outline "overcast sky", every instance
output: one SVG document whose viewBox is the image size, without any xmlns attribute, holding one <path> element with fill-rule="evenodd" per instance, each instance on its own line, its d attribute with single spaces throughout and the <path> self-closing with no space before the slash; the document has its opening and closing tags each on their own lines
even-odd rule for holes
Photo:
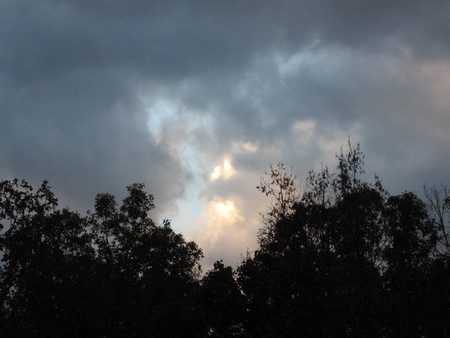
<svg viewBox="0 0 450 338">
<path fill-rule="evenodd" d="M 450 1 L 430 1 L 226 0 L 135 1 L 77 0 L 0 0 L 0 179 L 25 178 L 35 186 L 47 178 L 63 205 L 81 211 L 92 209 L 96 192 L 110 192 L 123 199 L 126 185 L 144 181 L 149 192 L 154 194 L 157 207 L 154 218 L 172 218 L 174 229 L 200 245 L 205 253 L 205 267 L 220 258 L 234 267 L 246 250 L 255 248 L 257 230 L 261 225 L 259 213 L 264 211 L 265 201 L 255 188 L 268 165 L 283 160 L 302 180 L 309 169 L 335 165 L 335 154 L 349 137 L 360 144 L 366 155 L 366 173 L 380 175 L 386 187 L 393 193 L 411 190 L 420 193 L 423 184 L 450 184 Z"/>
</svg>

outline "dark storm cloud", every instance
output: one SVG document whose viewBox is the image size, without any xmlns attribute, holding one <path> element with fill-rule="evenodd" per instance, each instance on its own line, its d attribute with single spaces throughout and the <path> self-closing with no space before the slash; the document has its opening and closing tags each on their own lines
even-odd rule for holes
<svg viewBox="0 0 450 338">
<path fill-rule="evenodd" d="M 162 206 L 181 196 L 191 174 L 171 147 L 172 142 L 182 142 L 173 131 L 162 135 L 162 142 L 145 128 L 148 111 L 142 100 L 143 96 L 151 103 L 160 96 L 172 102 L 177 102 L 198 118 L 209 117 L 211 126 L 194 128 L 192 136 L 199 153 L 214 157 L 227 153 L 234 143 L 249 141 L 264 149 L 278 142 L 283 151 L 279 156 L 295 158 L 304 150 L 302 160 L 318 160 L 317 147 L 294 147 L 288 130 L 299 120 L 312 119 L 317 120 L 317 132 L 333 134 L 334 128 L 345 135 L 357 129 L 363 137 L 362 144 L 382 162 L 399 157 L 407 157 L 415 168 L 404 175 L 411 178 L 432 172 L 443 178 L 450 163 L 442 155 L 449 139 L 441 134 L 448 121 L 444 115 L 441 122 L 418 135 L 414 131 L 430 117 L 437 122 L 434 106 L 422 99 L 433 79 L 420 80 L 422 72 L 415 69 L 427 63 L 448 62 L 450 49 L 449 5 L 447 1 L 249 1 L 65 1 L 4 1 L 0 6 L 0 167 L 3 176 L 25 177 L 35 182 L 46 178 L 75 206 L 89 207 L 96 192 L 107 191 L 117 193 L 124 185 L 144 180 Z M 249 157 L 237 156 L 238 163 L 259 173 L 273 154 L 258 152 Z M 310 56 L 284 73 L 279 69 L 297 55 Z M 417 154 L 405 153 L 400 138 L 417 148 Z M 421 163 L 435 158 L 437 170 L 431 170 Z M 180 128 L 173 119 L 162 130 L 168 131 Z M 420 111 L 428 111 L 428 118 L 421 116 Z"/>
</svg>

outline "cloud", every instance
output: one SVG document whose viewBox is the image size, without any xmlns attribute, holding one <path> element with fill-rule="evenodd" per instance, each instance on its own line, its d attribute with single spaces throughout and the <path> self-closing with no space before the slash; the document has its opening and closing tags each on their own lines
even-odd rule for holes
<svg viewBox="0 0 450 338">
<path fill-rule="evenodd" d="M 215 181 L 222 178 L 226 180 L 234 175 L 235 175 L 236 171 L 233 167 L 230 159 L 226 157 L 223 161 L 223 165 L 217 166 L 215 167 L 213 172 L 211 175 L 211 181 Z"/>
<path fill-rule="evenodd" d="M 406 189 L 420 190 L 423 183 L 447 182 L 450 165 L 448 154 L 450 119 L 449 111 L 450 45 L 449 6 L 447 1 L 388 1 L 366 2 L 351 0 L 336 2 L 318 0 L 172 1 L 131 1 L 125 2 L 52 0 L 35 1 L 3 1 L 0 5 L 0 163 L 1 178 L 24 177 L 36 185 L 43 179 L 49 179 L 63 204 L 82 211 L 92 207 L 95 193 L 107 191 L 123 197 L 125 185 L 143 181 L 156 198 L 156 219 L 167 215 L 188 236 L 198 235 L 211 257 L 237 259 L 244 248 L 256 245 L 256 231 L 260 223 L 258 212 L 264 209 L 264 202 L 255 189 L 260 176 L 268 166 L 281 160 L 294 167 L 300 178 L 310 169 L 323 163 L 333 165 L 334 155 L 350 136 L 367 154 L 367 171 L 379 173 L 389 189 L 399 192 Z M 230 200 L 239 217 L 230 222 L 219 219 L 213 206 L 231 207 Z"/>
<path fill-rule="evenodd" d="M 201 211 L 196 214 L 191 212 L 188 208 L 182 209 L 180 215 L 184 221 L 183 229 L 187 232 L 188 238 L 197 242 L 203 250 L 205 254 L 205 258 L 202 265 L 207 269 L 211 268 L 214 262 L 218 260 L 223 259 L 225 263 L 235 266 L 245 255 L 247 251 L 256 248 L 257 231 L 260 226 L 259 222 L 260 220 L 259 215 L 251 208 L 254 204 L 243 200 L 242 196 L 235 195 L 224 197 L 217 195 L 208 200 L 204 200 Z"/>
</svg>

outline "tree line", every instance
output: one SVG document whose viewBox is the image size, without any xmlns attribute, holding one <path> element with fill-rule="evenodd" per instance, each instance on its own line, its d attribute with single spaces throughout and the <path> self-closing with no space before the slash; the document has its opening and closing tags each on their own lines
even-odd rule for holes
<svg viewBox="0 0 450 338">
<path fill-rule="evenodd" d="M 143 183 L 127 187 L 128 195 L 119 205 L 112 194 L 97 194 L 93 211 L 84 216 L 67 208 L 58 208 L 58 202 L 47 181 L 36 190 L 24 180 L 5 180 L 0 182 L 0 336 L 5 337 L 268 337 L 448 337 L 450 332 L 450 195 L 448 187 L 426 189 L 424 199 L 409 191 L 392 197 L 376 176 L 373 183 L 364 180 L 364 155 L 358 146 L 354 147 L 349 143 L 349 149 L 338 154 L 336 168 L 310 172 L 300 195 L 295 176 L 281 163 L 272 167 L 257 188 L 271 201 L 271 208 L 264 216 L 258 239 L 258 249 L 246 255 L 235 269 L 218 260 L 212 269 L 202 275 L 200 263 L 203 254 L 197 244 L 174 232 L 167 220 L 158 226 L 148 215 L 154 207 L 154 197 L 146 192 Z"/>
</svg>

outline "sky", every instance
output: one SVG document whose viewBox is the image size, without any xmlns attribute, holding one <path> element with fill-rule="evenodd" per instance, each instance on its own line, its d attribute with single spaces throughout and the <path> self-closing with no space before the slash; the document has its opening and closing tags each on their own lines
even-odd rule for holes
<svg viewBox="0 0 450 338">
<path fill-rule="evenodd" d="M 235 267 L 246 253 L 256 248 L 256 236 L 268 201 L 255 188 L 271 163 L 282 161 L 296 173 L 301 184 L 309 170 L 336 164 L 335 155 L 349 138 L 360 145 L 366 155 L 365 168 L 368 175 L 378 174 L 389 191 L 394 194 L 409 190 L 420 193 L 424 185 L 450 184 L 450 2 L 437 0 L 422 1 L 362 0 L 165 0 L 42 0 L 38 1 L 0 0 L 0 179 L 24 178 L 37 187 L 46 178 L 62 205 L 81 212 L 93 208 L 95 195 L 102 192 L 113 193 L 119 201 L 126 195 L 126 186 L 141 181 L 155 198 L 156 209 L 151 216 L 157 220 L 171 219 L 174 230 L 197 242 L 204 252 L 204 266 L 209 267 L 218 258 Z"/>
</svg>

